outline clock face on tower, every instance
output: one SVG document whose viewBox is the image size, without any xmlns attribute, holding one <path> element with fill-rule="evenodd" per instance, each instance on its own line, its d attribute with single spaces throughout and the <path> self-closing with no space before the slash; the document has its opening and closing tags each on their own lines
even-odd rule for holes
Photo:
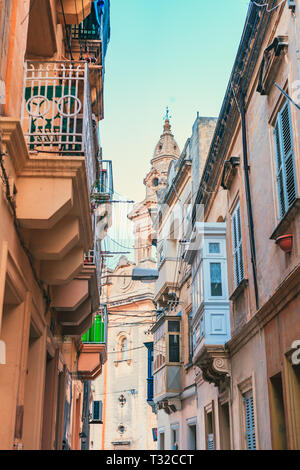
<svg viewBox="0 0 300 470">
<path fill-rule="evenodd" d="M 132 283 L 132 279 L 129 277 L 122 277 L 118 278 L 118 286 L 120 290 L 125 291 L 129 289 L 131 287 Z M 119 271 L 119 275 L 121 276 L 130 274 L 130 272 L 124 269 L 123 269 Z"/>
</svg>

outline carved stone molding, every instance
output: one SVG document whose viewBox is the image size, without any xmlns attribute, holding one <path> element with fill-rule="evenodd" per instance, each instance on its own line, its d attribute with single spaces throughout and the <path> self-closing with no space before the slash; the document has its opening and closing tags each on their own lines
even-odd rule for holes
<svg viewBox="0 0 300 470">
<path fill-rule="evenodd" d="M 263 57 L 260 68 L 259 77 L 259 81 L 258 85 L 257 90 L 261 95 L 265 95 L 269 94 L 271 88 L 274 82 L 282 62 L 283 58 L 287 51 L 288 47 L 288 36 L 277 36 L 270 45 L 266 48 L 264 52 Z"/>
<path fill-rule="evenodd" d="M 195 358 L 194 357 L 193 363 L 201 369 L 202 373 L 202 378 L 206 381 L 214 384 L 219 387 L 225 382 L 229 380 L 231 374 L 229 357 L 223 345 L 204 345 Z M 200 377 L 196 377 L 196 383 L 200 381 Z"/>
</svg>

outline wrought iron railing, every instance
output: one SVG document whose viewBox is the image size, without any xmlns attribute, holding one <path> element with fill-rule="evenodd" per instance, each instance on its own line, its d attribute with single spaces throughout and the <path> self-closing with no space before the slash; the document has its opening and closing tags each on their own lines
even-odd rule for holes
<svg viewBox="0 0 300 470">
<path fill-rule="evenodd" d="M 96 131 L 96 120 L 92 118 L 89 73 L 88 63 L 63 61 L 25 61 L 24 94 L 22 113 L 23 128 L 26 141 L 30 151 L 51 153 L 51 152 L 66 156 L 85 156 L 88 183 L 90 191 L 93 186 L 96 178 L 96 153 L 94 135 Z"/>
<path fill-rule="evenodd" d="M 101 40 L 101 23 L 100 19 L 101 15 L 101 7 L 98 6 L 97 1 L 92 4 L 91 12 L 81 23 L 77 25 L 73 25 L 69 26 L 72 39 L 76 39 L 81 40 L 88 39 Z"/>
<path fill-rule="evenodd" d="M 107 340 L 107 311 L 106 306 L 102 306 L 97 314 L 95 314 L 92 327 L 82 336 L 82 343 L 87 344 L 106 344 Z"/>
</svg>

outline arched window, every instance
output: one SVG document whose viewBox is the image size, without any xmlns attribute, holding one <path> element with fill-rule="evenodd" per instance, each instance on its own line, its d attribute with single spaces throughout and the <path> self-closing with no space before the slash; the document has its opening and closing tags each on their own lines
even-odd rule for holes
<svg viewBox="0 0 300 470">
<path fill-rule="evenodd" d="M 159 180 L 156 176 L 156 178 L 154 178 L 153 183 L 156 188 L 159 184 Z"/>
<path fill-rule="evenodd" d="M 129 343 L 127 337 L 123 337 L 121 341 L 121 360 L 128 360 L 129 358 Z"/>
</svg>

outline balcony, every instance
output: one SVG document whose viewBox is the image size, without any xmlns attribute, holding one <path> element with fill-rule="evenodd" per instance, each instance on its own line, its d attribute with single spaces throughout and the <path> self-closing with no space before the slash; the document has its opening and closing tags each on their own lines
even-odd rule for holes
<svg viewBox="0 0 300 470">
<path fill-rule="evenodd" d="M 63 157 L 85 157 L 88 185 L 90 192 L 96 179 L 96 170 L 97 158 L 95 144 L 96 122 L 92 120 L 91 100 L 88 64 L 80 62 L 54 61 L 26 61 L 25 66 L 25 84 L 22 116 L 24 136 L 30 152 L 59 155 Z"/>
<path fill-rule="evenodd" d="M 155 284 L 155 288 L 154 295 L 156 301 L 158 301 L 161 306 L 165 306 L 170 299 L 170 295 L 173 295 L 176 291 L 177 283 L 175 282 L 177 277 L 175 274 L 176 264 L 176 258 L 164 258 L 159 267 L 159 277 Z"/>
<path fill-rule="evenodd" d="M 148 362 L 147 369 L 147 403 L 153 408 L 155 404 L 153 400 L 154 396 L 154 388 L 153 369 L 153 341 L 144 343 L 147 349 Z"/>
<path fill-rule="evenodd" d="M 154 389 L 154 397 L 153 399 L 155 403 L 161 403 L 174 398 L 182 391 L 181 371 L 182 367 L 181 360 L 180 342 L 181 320 L 181 316 L 162 315 L 152 328 L 154 339 L 154 362 L 153 367 Z"/>
<path fill-rule="evenodd" d="M 91 12 L 81 23 L 77 24 L 72 23 L 67 27 L 66 48 L 66 52 L 68 59 L 78 61 L 83 61 L 89 64 L 92 102 L 92 111 L 99 120 L 103 119 L 104 115 L 103 96 L 103 58 L 101 20 L 102 16 L 102 6 L 94 1 L 91 6 Z M 69 48 L 69 41 L 71 46 Z"/>
<path fill-rule="evenodd" d="M 92 326 L 82 337 L 80 349 L 80 354 L 78 362 L 78 374 L 82 380 L 93 380 L 101 374 L 102 370 L 102 366 L 105 362 L 107 358 L 107 352 L 106 348 L 107 338 L 107 315 L 106 306 L 102 306 L 99 312 L 94 317 Z"/>
<path fill-rule="evenodd" d="M 87 267 L 91 267 L 95 266 L 97 271 L 97 276 L 100 281 L 101 275 L 101 258 L 100 251 L 96 245 L 96 243 L 95 242 L 95 247 L 92 251 L 90 249 L 88 253 L 84 255 L 84 266 Z"/>
<path fill-rule="evenodd" d="M 91 252 L 85 256 L 86 261 L 81 270 L 72 281 L 66 284 L 58 285 L 52 287 L 52 306 L 57 312 L 57 321 L 61 328 L 61 334 L 67 336 L 80 337 L 92 326 L 93 316 L 93 312 L 97 311 L 99 307 L 99 282 L 100 274 L 97 275 L 97 257 L 92 249 Z"/>
<path fill-rule="evenodd" d="M 82 336 L 82 343 L 87 344 L 106 344 L 107 340 L 107 316 L 105 316 L 105 309 L 103 308 L 102 310 L 103 314 L 96 314 L 93 323 L 92 327 Z"/>
<path fill-rule="evenodd" d="M 147 378 L 147 402 L 151 404 L 153 403 L 154 391 L 154 384 L 153 377 L 149 377 L 151 378 Z"/>
<path fill-rule="evenodd" d="M 186 260 L 192 267 L 192 290 L 193 316 L 192 320 L 193 340 L 193 363 L 201 368 L 205 379 L 218 385 L 227 377 L 228 371 L 227 355 L 225 349 L 225 344 L 230 338 L 230 308 L 228 294 L 226 239 L 226 223 L 200 223 L 196 225 L 193 240 L 186 251 Z"/>
<path fill-rule="evenodd" d="M 102 203 L 108 201 L 109 203 L 112 199 L 114 193 L 113 176 L 112 165 L 112 161 L 108 160 L 100 160 L 99 165 L 99 179 L 93 188 L 92 197 L 96 202 Z"/>
</svg>

